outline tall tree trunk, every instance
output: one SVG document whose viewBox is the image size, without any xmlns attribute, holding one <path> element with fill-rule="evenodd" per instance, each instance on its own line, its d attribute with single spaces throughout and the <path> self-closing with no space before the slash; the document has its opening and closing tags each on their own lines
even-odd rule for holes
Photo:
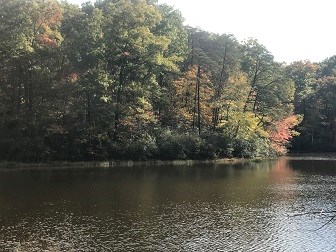
<svg viewBox="0 0 336 252">
<path fill-rule="evenodd" d="M 164 75 L 162 72 L 159 74 L 159 77 L 158 82 L 162 93 L 162 89 L 164 84 Z M 161 118 L 161 116 L 162 110 L 161 112 L 162 108 L 161 110 L 161 103 L 158 107 L 158 113 L 157 111 L 159 119 L 162 124 Z"/>
<path fill-rule="evenodd" d="M 243 110 L 244 113 L 248 111 L 248 105 L 252 102 L 254 103 L 253 95 L 255 91 L 256 83 L 257 85 L 258 78 L 260 74 L 260 61 L 259 56 L 256 61 L 255 68 L 254 67 L 253 77 L 250 84 L 250 89 L 244 105 Z M 239 131 L 239 127 L 240 121 L 239 119 L 235 132 L 235 137 L 237 137 Z"/>
<path fill-rule="evenodd" d="M 87 100 L 87 115 L 86 113 L 87 123 L 90 124 L 91 124 L 92 120 L 92 113 L 91 115 L 92 108 L 91 99 L 89 91 L 86 92 Z"/>
<path fill-rule="evenodd" d="M 220 77 L 216 92 L 215 96 L 215 100 L 221 99 L 220 98 L 223 91 L 224 86 L 228 79 L 228 73 L 226 72 L 227 56 L 227 43 L 226 43 L 224 51 L 223 59 L 222 64 L 222 68 L 221 70 Z M 215 107 L 213 110 L 213 130 L 216 130 L 219 120 L 220 107 Z"/>
<path fill-rule="evenodd" d="M 193 110 L 193 126 L 192 124 L 193 131 L 196 127 L 196 122 L 197 106 L 197 101 L 198 87 L 198 83 L 196 80 L 195 87 L 194 103 Z"/>
<path fill-rule="evenodd" d="M 201 72 L 200 66 L 198 66 L 197 79 L 197 104 L 198 110 L 197 108 L 198 112 L 198 132 L 200 136 L 201 132 L 201 116 L 200 99 L 200 87 L 201 83 L 200 80 L 201 76 L 200 72 Z"/>
<path fill-rule="evenodd" d="M 252 101 L 254 104 L 253 96 L 258 79 L 258 78 L 260 74 L 260 62 L 259 57 L 256 61 L 255 70 L 254 68 L 253 78 L 250 84 L 250 88 L 249 93 L 247 97 L 245 102 L 243 111 L 246 112 L 247 112 L 248 108 L 248 103 L 249 105 Z"/>
<path fill-rule="evenodd" d="M 117 138 L 120 121 L 121 105 L 121 90 L 124 83 L 124 61 L 122 58 L 121 69 L 120 67 L 119 77 L 119 81 L 117 90 L 116 103 L 115 113 L 114 120 L 114 138 Z"/>
</svg>

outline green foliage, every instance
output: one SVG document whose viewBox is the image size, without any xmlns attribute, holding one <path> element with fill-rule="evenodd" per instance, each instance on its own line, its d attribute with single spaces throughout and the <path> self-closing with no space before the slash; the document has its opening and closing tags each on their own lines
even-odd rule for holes
<svg viewBox="0 0 336 252">
<path fill-rule="evenodd" d="M 301 133 L 298 137 L 294 138 L 292 149 L 294 151 L 336 151 L 336 140 L 335 136 L 336 130 L 335 120 L 336 122 L 335 83 L 335 74 L 336 72 L 335 55 L 319 63 L 312 63 L 308 61 L 302 62 L 295 62 L 287 67 L 287 73 L 289 77 L 293 79 L 296 87 L 295 100 L 295 111 L 303 116 L 302 122 L 296 130 Z"/>
<path fill-rule="evenodd" d="M 160 5 L 155 1 L 133 0 L 98 0 L 94 4 L 88 3 L 79 6 L 53 0 L 12 1 L 0 0 L 0 116 L 0 159 L 28 161 L 51 160 L 164 159 L 209 159 L 235 156 L 244 157 L 270 156 L 274 154 L 270 134 L 282 137 L 276 133 L 273 126 L 293 114 L 293 98 L 299 104 L 310 100 L 329 105 L 324 108 L 310 109 L 310 117 L 321 116 L 323 128 L 334 130 L 330 120 L 334 117 L 333 104 L 333 80 L 325 78 L 333 72 L 334 58 L 324 62 L 318 74 L 321 78 L 314 87 L 311 80 L 305 82 L 306 77 L 313 78 L 308 70 L 301 76 L 301 67 L 286 68 L 273 60 L 271 53 L 254 39 L 242 44 L 231 34 L 216 34 L 185 26 L 180 12 L 167 5 Z M 320 125 L 311 123 L 307 116 L 304 132 L 315 132 Z M 300 81 L 299 93 L 294 94 L 294 84 L 290 78 Z M 314 96 L 310 96 L 311 90 L 317 90 L 316 86 L 320 87 Z"/>
<path fill-rule="evenodd" d="M 124 147 L 118 152 L 123 156 L 119 157 L 123 159 L 136 160 L 144 160 L 153 159 L 156 155 L 158 149 L 155 137 L 148 134 L 148 133 L 144 133 L 133 137 L 133 138 L 121 145 Z M 113 158 L 113 153 L 112 156 Z"/>
<path fill-rule="evenodd" d="M 42 160 L 47 160 L 50 158 L 49 147 L 44 144 L 43 140 L 39 137 L 21 137 L 17 139 L 9 138 L 2 138 L 0 141 L 0 154 L 1 152 L 0 160 L 12 160 L 26 162 L 38 162 Z"/>
<path fill-rule="evenodd" d="M 204 132 L 201 136 L 202 140 L 202 144 L 200 147 L 200 154 L 201 158 L 221 158 L 232 157 L 233 155 L 233 144 L 231 139 L 226 134 L 218 132 L 206 131 L 208 132 Z"/>
<path fill-rule="evenodd" d="M 233 156 L 245 158 L 251 158 L 270 157 L 275 156 L 277 155 L 276 151 L 272 148 L 269 141 L 265 138 L 252 138 L 248 139 L 237 139 L 234 141 L 233 148 Z"/>
<path fill-rule="evenodd" d="M 176 132 L 172 132 L 171 130 L 164 130 L 159 135 L 157 139 L 159 152 L 158 153 L 160 157 L 164 160 L 185 159 L 191 159 L 190 155 L 196 154 L 199 148 L 199 143 L 197 137 L 192 134 L 180 134 Z"/>
</svg>

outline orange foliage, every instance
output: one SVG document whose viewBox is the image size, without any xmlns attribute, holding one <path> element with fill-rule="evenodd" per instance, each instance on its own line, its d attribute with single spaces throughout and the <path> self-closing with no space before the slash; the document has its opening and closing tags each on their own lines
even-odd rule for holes
<svg viewBox="0 0 336 252">
<path fill-rule="evenodd" d="M 41 44 L 52 47 L 56 47 L 60 38 L 60 34 L 57 32 L 57 28 L 60 26 L 62 19 L 62 10 L 60 6 L 56 1 L 52 0 L 44 1 L 37 13 L 35 19 L 34 30 L 37 41 Z"/>
<path fill-rule="evenodd" d="M 80 77 L 78 73 L 76 72 L 69 72 L 62 75 L 62 81 L 65 83 L 72 83 L 72 84 L 77 82 L 78 81 Z"/>
<path fill-rule="evenodd" d="M 273 125 L 274 126 L 270 133 L 270 140 L 274 149 L 280 154 L 285 154 L 287 150 L 286 146 L 293 137 L 294 136 L 298 135 L 298 134 L 293 128 L 298 125 L 301 121 L 302 120 L 300 116 L 294 115 L 290 115 L 292 116 L 287 117 L 280 121 L 275 122 Z"/>
<path fill-rule="evenodd" d="M 72 72 L 74 73 L 69 74 L 68 79 L 68 80 L 70 83 L 74 83 L 78 81 L 79 77 L 78 73 Z"/>
<path fill-rule="evenodd" d="M 174 103 L 175 107 L 176 115 L 179 125 L 185 128 L 189 128 L 192 126 L 195 119 L 195 109 L 197 112 L 197 102 L 195 101 L 196 91 L 197 76 L 198 68 L 197 66 L 193 66 L 180 78 L 174 81 L 175 97 Z M 200 82 L 200 102 L 201 120 L 204 125 L 210 125 L 212 117 L 212 108 L 211 99 L 213 96 L 213 90 L 210 85 L 210 81 L 205 72 L 201 71 Z"/>
<path fill-rule="evenodd" d="M 47 45 L 51 47 L 56 47 L 57 45 L 56 41 L 54 40 L 56 39 L 51 39 L 47 34 L 43 34 L 39 36 L 38 41 L 42 44 Z"/>
<path fill-rule="evenodd" d="M 129 105 L 127 113 L 129 115 L 125 117 L 121 122 L 122 125 L 132 131 L 138 131 L 149 127 L 149 125 L 157 123 L 157 119 L 153 110 L 151 103 L 143 97 L 140 97 L 134 106 L 130 106 Z"/>
</svg>

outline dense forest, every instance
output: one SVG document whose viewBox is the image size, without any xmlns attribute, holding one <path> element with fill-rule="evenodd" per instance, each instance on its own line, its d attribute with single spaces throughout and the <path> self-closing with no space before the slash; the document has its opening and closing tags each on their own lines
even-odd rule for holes
<svg viewBox="0 0 336 252">
<path fill-rule="evenodd" d="M 159 4 L 154 0 L 98 0 L 93 4 L 87 3 L 80 6 L 52 0 L 0 0 L 0 160 L 19 161 L 131 159 L 137 160 L 154 159 L 207 159 L 227 157 L 258 157 L 273 156 L 286 153 L 289 147 L 296 151 L 336 151 L 336 57 L 331 57 L 320 63 L 305 61 L 287 64 L 274 61 L 272 54 L 254 38 L 240 43 L 232 34 L 214 34 L 195 28 L 184 26 L 181 13 L 169 6 Z"/>
</svg>

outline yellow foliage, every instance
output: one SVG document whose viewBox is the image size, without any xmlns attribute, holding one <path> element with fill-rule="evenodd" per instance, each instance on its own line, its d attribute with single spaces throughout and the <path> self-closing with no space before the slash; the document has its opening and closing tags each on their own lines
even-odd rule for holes
<svg viewBox="0 0 336 252">
<path fill-rule="evenodd" d="M 197 90 L 197 78 L 198 66 L 193 66 L 180 78 L 173 82 L 175 95 L 174 100 L 174 107 L 177 120 L 179 124 L 186 129 L 190 129 L 196 122 L 197 115 L 198 111 Z M 206 127 L 211 125 L 212 108 L 212 104 L 211 100 L 213 96 L 213 90 L 210 84 L 210 80 L 204 72 L 201 72 L 200 77 L 200 109 L 202 125 Z"/>
<path fill-rule="evenodd" d="M 122 124 L 130 129 L 136 130 L 139 129 L 147 127 L 150 124 L 155 123 L 157 122 L 157 118 L 154 114 L 152 106 L 150 102 L 144 97 L 139 97 L 135 106 L 129 108 L 129 112 L 127 117 L 122 121 Z"/>
</svg>

